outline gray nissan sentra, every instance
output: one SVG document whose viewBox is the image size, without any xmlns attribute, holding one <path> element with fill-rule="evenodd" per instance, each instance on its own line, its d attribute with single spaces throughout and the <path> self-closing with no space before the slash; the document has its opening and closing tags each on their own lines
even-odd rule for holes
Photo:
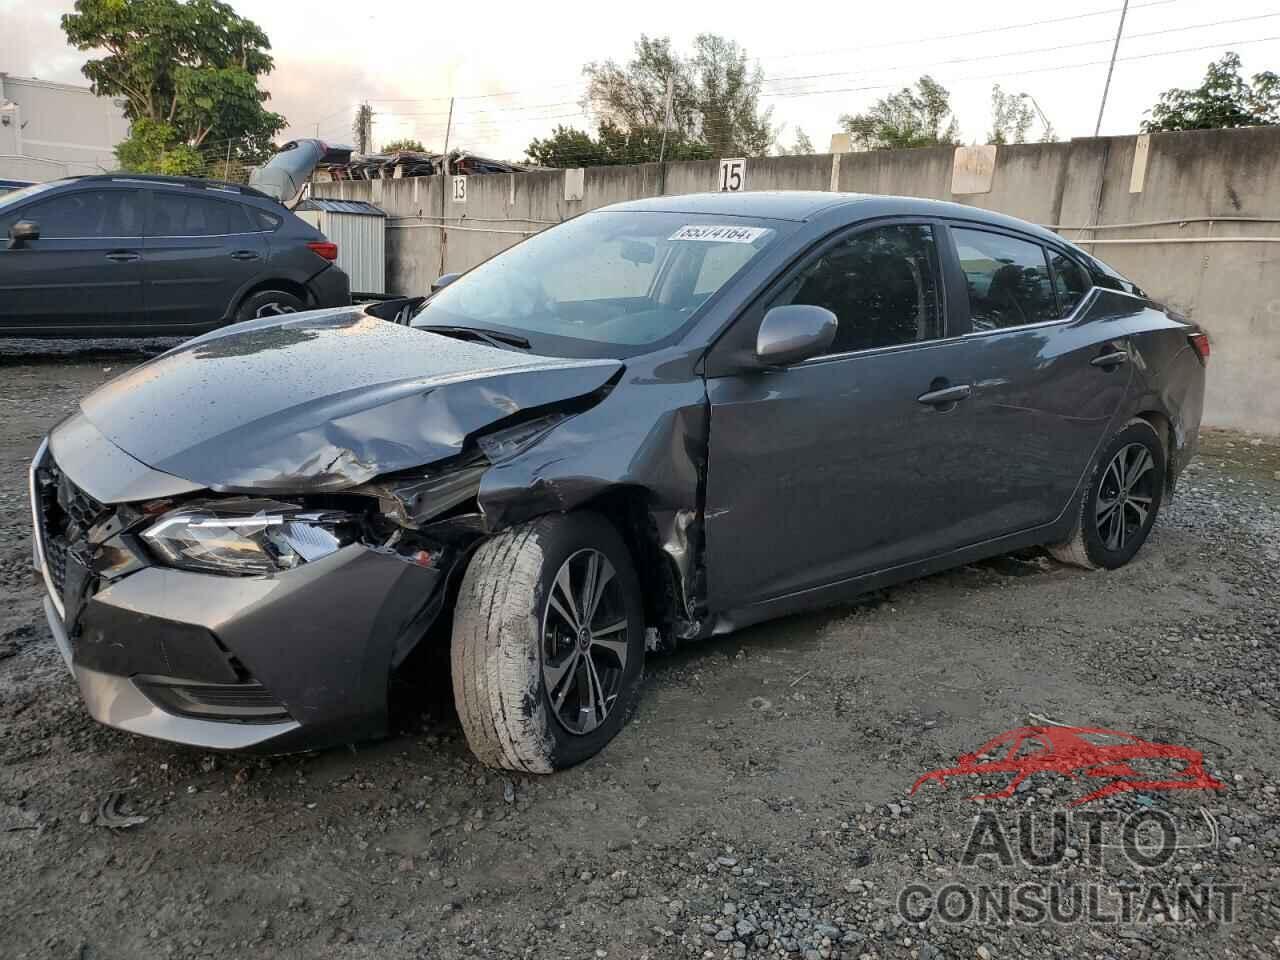
<svg viewBox="0 0 1280 960">
<path fill-rule="evenodd" d="M 92 716 L 112 727 L 200 747 L 291 752 L 385 733 L 390 684 L 413 654 L 448 645 L 456 707 L 472 750 L 487 765 L 548 772 L 588 758 L 618 733 L 636 698 L 646 654 L 1002 552 L 1037 545 L 1086 568 L 1116 568 L 1134 558 L 1197 443 L 1209 346 L 1204 334 L 1080 248 L 1037 226 L 970 207 L 913 199 L 796 192 L 671 197 L 616 204 L 548 229 L 457 278 L 443 277 L 431 298 L 249 321 L 195 339 L 99 388 L 41 444 L 30 473 L 37 564 L 47 588 L 47 618 Z"/>
</svg>

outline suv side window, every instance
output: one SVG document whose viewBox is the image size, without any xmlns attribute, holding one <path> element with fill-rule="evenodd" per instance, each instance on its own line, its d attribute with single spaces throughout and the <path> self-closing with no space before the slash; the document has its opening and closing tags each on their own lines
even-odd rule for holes
<svg viewBox="0 0 1280 960">
<path fill-rule="evenodd" d="M 1060 316 L 1050 278 L 1045 249 L 1038 243 L 980 230 L 952 228 L 961 266 L 966 277 L 973 331 L 977 332 L 1008 328 L 1056 319 Z"/>
<path fill-rule="evenodd" d="M 1092 285 L 1087 274 L 1081 266 L 1064 254 L 1053 251 L 1051 258 L 1054 280 L 1062 315 L 1065 316 L 1071 313 L 1088 292 Z"/>
<path fill-rule="evenodd" d="M 245 233 L 251 229 L 242 205 L 184 193 L 158 190 L 153 192 L 147 235 L 153 237 L 203 237 Z"/>
<path fill-rule="evenodd" d="M 771 306 L 794 304 L 818 305 L 830 310 L 838 317 L 839 325 L 830 353 L 841 353 L 940 338 L 942 323 L 937 249 L 933 229 L 927 224 L 893 224 L 860 231 L 822 254 L 788 282 Z"/>
<path fill-rule="evenodd" d="M 138 191 L 119 189 L 77 191 L 65 193 L 28 205 L 11 218 L 11 222 L 19 219 L 34 220 L 39 226 L 41 239 L 85 239 L 142 237 L 142 214 Z"/>
</svg>

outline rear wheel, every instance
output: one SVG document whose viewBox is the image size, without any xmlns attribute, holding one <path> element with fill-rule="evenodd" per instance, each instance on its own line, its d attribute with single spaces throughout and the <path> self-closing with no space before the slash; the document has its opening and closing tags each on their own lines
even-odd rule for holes
<svg viewBox="0 0 1280 960">
<path fill-rule="evenodd" d="M 1104 448 L 1082 496 L 1078 511 L 1076 528 L 1071 541 L 1049 547 L 1050 551 L 1060 561 L 1090 569 L 1115 569 L 1129 562 L 1145 542 L 1158 513 L 1163 498 L 1165 475 L 1165 452 L 1160 437 L 1148 421 L 1135 417 Z"/>
<path fill-rule="evenodd" d="M 243 321 L 294 313 L 306 309 L 304 302 L 294 294 L 279 290 L 262 290 L 249 295 L 240 305 L 236 314 L 236 321 Z"/>
<path fill-rule="evenodd" d="M 483 543 L 472 559 L 463 580 L 455 610 L 451 656 L 455 704 L 471 749 L 484 764 L 525 772 L 546 773 L 573 765 L 595 754 L 618 733 L 638 694 L 644 655 L 643 607 L 638 580 L 627 548 L 615 529 L 600 516 L 586 512 L 545 517 L 509 530 Z"/>
</svg>

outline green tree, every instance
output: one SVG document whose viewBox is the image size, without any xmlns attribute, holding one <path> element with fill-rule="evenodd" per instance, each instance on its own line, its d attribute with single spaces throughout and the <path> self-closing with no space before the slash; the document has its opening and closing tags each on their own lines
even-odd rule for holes
<svg viewBox="0 0 1280 960">
<path fill-rule="evenodd" d="M 950 145 L 958 143 L 958 124 L 951 112 L 949 92 L 929 75 L 923 75 L 912 89 L 908 87 L 878 101 L 865 113 L 841 115 L 840 121 L 856 149 L 890 149 Z"/>
<path fill-rule="evenodd" d="M 1280 124 L 1280 76 L 1270 70 L 1255 74 L 1250 82 L 1240 75 L 1241 61 L 1236 53 L 1228 52 L 1218 61 L 1209 65 L 1203 82 L 1197 89 L 1174 88 L 1164 91 L 1155 105 L 1147 112 L 1151 118 L 1142 122 L 1143 132 L 1229 128 Z"/>
<path fill-rule="evenodd" d="M 1034 109 L 1025 96 L 1005 93 L 997 82 L 993 85 L 991 97 L 992 109 L 992 126 L 987 139 L 990 144 L 1002 145 L 1008 143 L 1024 143 L 1035 118 Z"/>
<path fill-rule="evenodd" d="M 550 137 L 541 139 L 535 138 L 525 150 L 528 161 L 547 167 L 563 168 L 655 162 L 662 156 L 671 161 L 710 159 L 714 156 L 709 146 L 699 141 L 691 142 L 678 132 L 669 132 L 663 153 L 661 127 L 645 126 L 626 130 L 608 121 L 600 125 L 596 136 L 576 128 L 558 126 Z"/>
<path fill-rule="evenodd" d="M 788 156 L 811 155 L 816 152 L 813 143 L 803 129 L 797 127 L 793 143 L 790 147 L 780 146 L 776 152 L 781 156 Z"/>
<path fill-rule="evenodd" d="M 423 153 L 427 152 L 425 147 L 419 140 L 411 138 L 402 138 L 390 142 L 383 145 L 382 152 L 387 154 L 399 152 L 418 152 Z"/>
<path fill-rule="evenodd" d="M 352 129 L 356 152 L 360 154 L 367 154 L 371 151 L 372 139 L 373 115 L 372 107 L 365 101 L 358 106 L 353 120 Z"/>
<path fill-rule="evenodd" d="M 60 22 L 70 44 L 82 51 L 102 51 L 104 55 L 89 60 L 82 69 L 96 94 L 124 98 L 126 115 L 133 123 L 131 135 L 116 151 L 125 169 L 157 171 L 156 164 L 177 162 L 185 168 L 195 164 L 189 151 L 205 151 L 238 164 L 259 162 L 271 153 L 271 137 L 285 126 L 285 118 L 264 108 L 270 95 L 258 88 L 258 80 L 272 68 L 267 35 L 252 21 L 238 16 L 229 5 L 215 0 L 76 0 L 74 12 L 63 16 Z"/>
<path fill-rule="evenodd" d="M 583 105 L 603 124 L 635 134 L 654 129 L 661 131 L 665 122 L 668 79 L 672 89 L 671 116 L 668 145 L 674 141 L 697 153 L 696 144 L 705 144 L 709 156 L 766 156 L 774 140 L 770 109 L 759 106 L 764 73 L 735 42 L 714 34 L 700 34 L 695 38 L 692 52 L 685 57 L 674 51 L 669 38 L 651 38 L 643 34 L 635 44 L 632 59 L 622 65 L 612 60 L 586 65 L 587 90 Z"/>
</svg>

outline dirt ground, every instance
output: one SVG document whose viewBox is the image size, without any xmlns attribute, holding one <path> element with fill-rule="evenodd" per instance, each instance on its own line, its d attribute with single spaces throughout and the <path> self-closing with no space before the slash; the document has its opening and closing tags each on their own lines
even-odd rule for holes
<svg viewBox="0 0 1280 960">
<path fill-rule="evenodd" d="M 649 660 L 640 708 L 617 740 L 593 761 L 554 777 L 509 779 L 472 761 L 448 700 L 424 690 L 416 719 L 394 738 L 311 755 L 262 760 L 181 749 L 99 727 L 89 719 L 46 630 L 31 569 L 25 468 L 40 438 L 86 392 L 142 358 L 136 353 L 96 349 L 0 357 L 0 958 L 56 958 L 763 957 L 827 958 L 1274 957 L 1280 952 L 1280 753 L 1280 444 L 1275 440 L 1212 431 L 1136 562 L 1115 573 L 1084 573 L 1034 552 L 973 565 L 881 593 L 863 603 L 774 623 Z M 1007 799 L 972 802 L 977 780 L 911 784 L 1008 729 L 1044 721 L 1111 728 L 1199 750 L 1222 789 L 1128 792 L 1068 809 L 1099 782 L 1038 773 Z M 900 894 L 908 885 L 1006 888 L 1028 882 L 1099 890 L 1105 899 L 1188 883 L 1241 890 L 1229 923 L 1176 907 L 1142 918 L 1106 916 L 1071 922 L 954 922 L 901 909 Z M 989 810 L 1002 831 L 1067 810 L 1165 813 L 1180 833 L 1168 862 L 1147 868 L 1070 827 L 1062 863 L 1049 869 L 964 857 L 976 815 Z M 148 819 L 123 830 L 104 825 L 99 805 L 117 793 L 120 809 Z"/>
</svg>

